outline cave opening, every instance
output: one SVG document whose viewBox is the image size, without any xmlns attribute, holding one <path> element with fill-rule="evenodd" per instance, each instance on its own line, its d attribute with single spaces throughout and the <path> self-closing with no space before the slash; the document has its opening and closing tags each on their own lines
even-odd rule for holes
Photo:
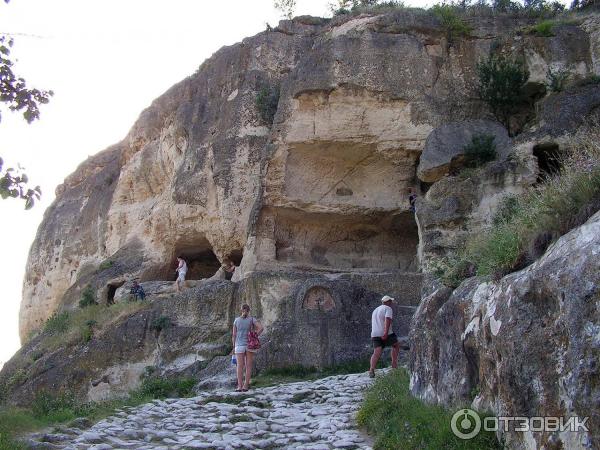
<svg viewBox="0 0 600 450">
<path fill-rule="evenodd" d="M 141 281 L 163 280 L 164 281 L 175 281 L 177 277 L 176 269 L 177 267 L 177 257 L 180 256 L 186 261 L 188 269 L 186 276 L 186 280 L 198 280 L 212 277 L 218 270 L 221 266 L 221 263 L 215 254 L 212 246 L 203 234 L 182 236 L 173 246 L 162 264 L 160 263 L 148 268 L 141 276 Z"/>
<path fill-rule="evenodd" d="M 109 306 L 115 304 L 114 299 L 117 289 L 121 287 L 126 282 L 124 281 L 119 281 L 121 282 L 112 283 L 108 284 L 107 289 L 106 300 L 106 304 Z"/>
<path fill-rule="evenodd" d="M 533 154 L 537 159 L 539 169 L 537 179 L 538 183 L 542 182 L 547 178 L 557 174 L 560 171 L 562 166 L 561 161 L 561 153 L 558 144 L 554 143 L 545 143 L 543 144 L 538 144 L 533 147 Z"/>
<path fill-rule="evenodd" d="M 212 277 L 222 265 L 210 246 L 208 248 L 204 246 L 186 246 L 182 248 L 178 247 L 174 253 L 173 262 L 173 280 L 176 279 L 175 269 L 177 265 L 176 257 L 181 257 L 185 260 L 188 268 L 186 279 L 191 280 L 198 280 Z"/>
</svg>

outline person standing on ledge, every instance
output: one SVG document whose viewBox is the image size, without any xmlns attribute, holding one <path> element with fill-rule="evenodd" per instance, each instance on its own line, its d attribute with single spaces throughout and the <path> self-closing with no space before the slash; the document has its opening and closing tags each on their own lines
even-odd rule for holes
<svg viewBox="0 0 600 450">
<path fill-rule="evenodd" d="M 415 212 L 416 210 L 416 202 L 417 196 L 415 192 L 414 192 L 412 188 L 408 188 L 408 198 L 411 212 Z"/>
<path fill-rule="evenodd" d="M 375 378 L 375 369 L 385 347 L 392 346 L 392 368 L 397 368 L 398 358 L 400 347 L 397 337 L 392 330 L 393 310 L 391 306 L 395 299 L 385 294 L 381 300 L 382 304 L 373 311 L 372 316 L 372 330 L 371 334 L 374 350 L 370 362 L 369 377 Z"/>
<path fill-rule="evenodd" d="M 185 281 L 185 277 L 187 272 L 187 265 L 185 261 L 181 256 L 177 256 L 178 266 L 176 272 L 178 275 L 175 284 L 176 289 L 177 293 L 181 292 L 181 288 L 183 287 Z"/>
</svg>

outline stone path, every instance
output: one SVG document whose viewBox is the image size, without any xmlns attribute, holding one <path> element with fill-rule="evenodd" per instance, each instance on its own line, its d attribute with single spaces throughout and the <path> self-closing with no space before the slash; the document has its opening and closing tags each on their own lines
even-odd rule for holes
<svg viewBox="0 0 600 450">
<path fill-rule="evenodd" d="M 237 393 L 221 389 L 205 393 L 193 398 L 157 400 L 134 408 L 126 408 L 87 429 L 71 428 L 61 428 L 59 433 L 52 434 L 42 433 L 32 436 L 31 447 L 41 448 L 106 450 L 113 449 L 308 449 L 316 450 L 343 449 L 371 449 L 368 438 L 356 428 L 355 417 L 363 396 L 363 391 L 373 381 L 364 373 L 360 374 L 334 376 L 309 382 L 290 383 L 272 387 L 255 389 L 247 393 Z"/>
</svg>

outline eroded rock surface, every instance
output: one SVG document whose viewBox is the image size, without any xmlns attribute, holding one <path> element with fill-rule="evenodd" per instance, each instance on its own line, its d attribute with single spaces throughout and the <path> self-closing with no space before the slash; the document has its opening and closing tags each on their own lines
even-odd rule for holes
<svg viewBox="0 0 600 450">
<path fill-rule="evenodd" d="M 589 418 L 587 422 L 589 432 L 508 432 L 504 436 L 510 448 L 522 449 L 553 448 L 594 448 L 600 441 L 599 390 L 596 382 L 600 377 L 598 332 L 600 320 L 600 213 L 596 213 L 586 224 L 568 233 L 551 246 L 539 260 L 527 268 L 507 276 L 496 282 L 473 278 L 466 281 L 453 292 L 440 286 L 423 299 L 413 320 L 411 335 L 411 389 L 414 394 L 430 402 L 456 406 L 471 402 L 475 408 L 504 416 L 536 417 L 540 416 Z"/>
</svg>

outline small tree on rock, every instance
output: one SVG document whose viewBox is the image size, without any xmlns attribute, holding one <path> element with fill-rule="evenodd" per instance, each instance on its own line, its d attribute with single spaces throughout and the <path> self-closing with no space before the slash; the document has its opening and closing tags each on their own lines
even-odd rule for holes
<svg viewBox="0 0 600 450">
<path fill-rule="evenodd" d="M 477 64 L 477 71 L 479 79 L 478 93 L 480 98 L 487 103 L 492 112 L 501 123 L 503 123 L 510 132 L 510 125 L 509 121 L 510 117 L 515 111 L 524 98 L 523 91 L 523 87 L 528 78 L 528 73 L 524 68 L 522 63 L 503 56 L 490 55 L 488 59 Z"/>
</svg>

